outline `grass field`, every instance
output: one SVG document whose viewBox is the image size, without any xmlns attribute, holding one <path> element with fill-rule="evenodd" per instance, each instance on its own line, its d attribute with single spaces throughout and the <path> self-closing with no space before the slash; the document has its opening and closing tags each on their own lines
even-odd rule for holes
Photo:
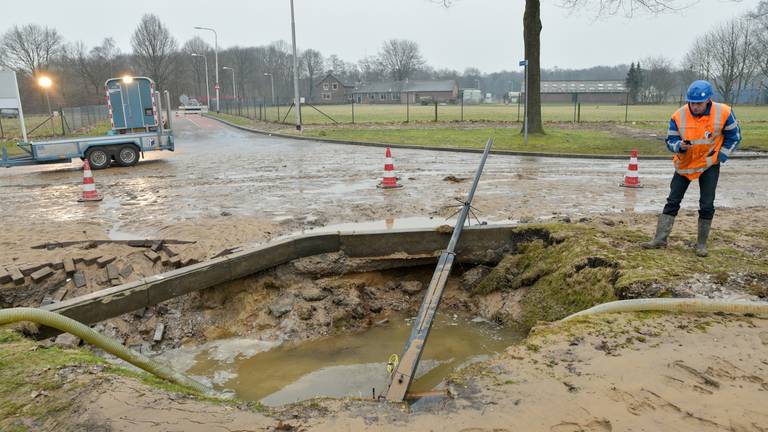
<svg viewBox="0 0 768 432">
<path fill-rule="evenodd" d="M 3 129 L 5 134 L 5 138 L 0 138 L 0 147 L 6 144 L 9 156 L 14 156 L 25 152 L 14 145 L 22 139 L 19 127 L 19 123 L 17 119 L 3 119 Z M 65 134 L 64 137 L 71 136 L 92 136 L 105 135 L 107 131 L 111 129 L 110 121 L 102 121 L 91 127 L 75 130 L 70 133 Z M 62 138 L 60 119 L 55 125 L 56 137 L 51 136 L 50 124 L 46 124 L 37 129 L 34 133 L 28 135 L 28 139 L 32 141 L 41 141 L 41 140 Z M 37 126 L 45 120 L 48 116 L 25 116 L 25 121 L 28 131 Z"/>
<path fill-rule="evenodd" d="M 495 149 L 522 151 L 583 154 L 628 154 L 634 147 L 643 155 L 669 155 L 662 141 L 666 136 L 667 124 L 667 120 L 652 122 L 587 122 L 576 125 L 566 122 L 549 122 L 545 124 L 546 135 L 532 135 L 524 146 L 519 123 L 490 123 L 486 126 L 473 122 L 451 122 L 373 123 L 335 126 L 307 124 L 303 134 L 307 136 L 355 141 L 447 147 L 481 148 L 489 136 L 495 137 Z M 768 122 L 742 122 L 744 140 L 740 146 L 742 150 L 768 151 Z M 242 117 L 220 114 L 221 118 L 237 124 L 259 128 L 273 125 L 261 123 Z M 386 116 L 389 107 L 375 107 L 369 112 L 373 113 L 378 109 Z M 286 127 L 280 132 L 293 133 L 293 129 Z M 758 112 L 745 110 L 752 116 L 756 116 Z M 664 108 L 657 107 L 658 112 Z"/>
<path fill-rule="evenodd" d="M 382 105 L 354 104 L 355 123 L 381 123 L 404 122 L 409 117 L 411 121 L 434 121 L 435 113 L 434 106 L 407 105 Z M 518 121 L 518 105 L 496 105 L 465 105 L 463 117 L 465 121 Z M 658 122 L 665 125 L 672 114 L 679 106 L 675 105 L 633 105 L 628 107 L 628 122 Z M 625 122 L 625 106 L 613 105 L 581 104 L 581 122 Z M 573 105 L 547 105 L 542 106 L 542 116 L 545 122 L 566 122 L 574 120 Z M 768 106 L 743 105 L 734 107 L 735 112 L 739 120 L 743 122 L 768 121 Z M 317 105 L 316 108 L 340 123 L 352 123 L 352 104 L 346 105 Z M 438 105 L 438 121 L 460 121 L 462 117 L 460 105 Z M 303 106 L 302 111 L 302 120 L 304 124 L 335 124 L 310 106 Z M 261 114 L 271 121 L 277 121 L 277 108 L 269 107 Z M 258 117 L 259 111 L 251 107 L 240 109 L 241 116 Z M 280 120 L 284 118 L 289 107 L 284 106 L 280 108 Z M 295 116 L 292 111 L 286 118 L 286 123 L 293 123 Z M 224 113 L 237 114 L 237 111 L 223 110 Z M 521 109 L 519 119 L 523 118 L 525 112 Z"/>
</svg>

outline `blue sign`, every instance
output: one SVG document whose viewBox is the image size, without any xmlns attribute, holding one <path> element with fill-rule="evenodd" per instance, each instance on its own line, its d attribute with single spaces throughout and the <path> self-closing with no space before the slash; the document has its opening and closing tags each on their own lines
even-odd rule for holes
<svg viewBox="0 0 768 432">
<path fill-rule="evenodd" d="M 526 66 L 528 65 L 528 61 L 527 60 L 523 60 L 519 62 L 519 66 Z"/>
</svg>

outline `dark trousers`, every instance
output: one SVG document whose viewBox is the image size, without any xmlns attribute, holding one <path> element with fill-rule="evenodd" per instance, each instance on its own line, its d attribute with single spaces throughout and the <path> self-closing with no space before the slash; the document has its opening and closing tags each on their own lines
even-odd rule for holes
<svg viewBox="0 0 768 432">
<path fill-rule="evenodd" d="M 712 220 L 715 212 L 714 203 L 720 168 L 720 164 L 715 164 L 704 172 L 698 179 L 700 188 L 699 211 L 699 218 L 704 219 Z M 686 177 L 675 173 L 670 184 L 670 193 L 667 199 L 667 203 L 663 210 L 663 214 L 677 216 L 683 198 L 691 181 Z"/>
</svg>

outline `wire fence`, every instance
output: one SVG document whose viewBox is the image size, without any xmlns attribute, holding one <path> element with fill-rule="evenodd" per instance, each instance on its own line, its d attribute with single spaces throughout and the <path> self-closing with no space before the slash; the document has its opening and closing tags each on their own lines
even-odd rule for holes
<svg viewBox="0 0 768 432">
<path fill-rule="evenodd" d="M 65 136 L 73 135 L 105 123 L 109 120 L 107 105 L 92 105 L 88 106 L 59 108 L 50 115 L 30 114 L 25 114 L 24 118 L 28 137 L 35 138 Z M 22 136 L 19 119 L 16 114 L 9 114 L 6 111 L 5 115 L 0 115 L 0 140 L 20 140 Z"/>
</svg>

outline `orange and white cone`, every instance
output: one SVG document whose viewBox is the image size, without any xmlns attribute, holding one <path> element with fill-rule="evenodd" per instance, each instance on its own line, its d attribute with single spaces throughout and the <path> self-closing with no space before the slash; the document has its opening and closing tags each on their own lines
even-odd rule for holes
<svg viewBox="0 0 768 432">
<path fill-rule="evenodd" d="M 92 201 L 100 201 L 104 198 L 102 196 L 96 189 L 92 172 L 88 160 L 86 159 L 83 165 L 83 180 L 82 193 L 81 198 L 77 201 L 81 202 Z"/>
<path fill-rule="evenodd" d="M 638 153 L 636 149 L 632 149 L 628 169 L 623 182 L 619 184 L 621 187 L 634 188 L 641 188 L 642 186 L 639 179 L 638 172 Z"/>
<path fill-rule="evenodd" d="M 403 186 L 397 182 L 397 178 L 395 174 L 394 166 L 390 148 L 388 147 L 386 150 L 384 172 L 384 176 L 381 184 L 378 185 L 379 188 L 386 189 L 400 188 Z"/>
</svg>

